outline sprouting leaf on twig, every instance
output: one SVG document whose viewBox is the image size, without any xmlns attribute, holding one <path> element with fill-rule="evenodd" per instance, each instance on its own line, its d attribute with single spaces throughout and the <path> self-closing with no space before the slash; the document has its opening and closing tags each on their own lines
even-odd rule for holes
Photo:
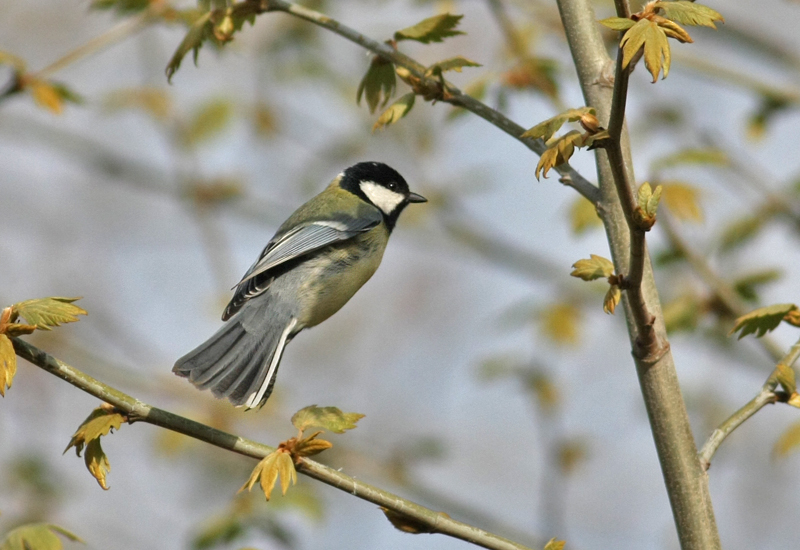
<svg viewBox="0 0 800 550">
<path fill-rule="evenodd" d="M 645 65 L 653 78 L 653 82 L 657 81 L 659 73 L 663 71 L 663 78 L 667 77 L 669 71 L 671 59 L 670 47 L 664 30 L 654 21 L 645 18 L 640 20 L 626 32 L 621 41 L 623 56 L 623 67 L 627 67 L 635 55 L 643 48 Z"/>
<path fill-rule="evenodd" d="M 409 113 L 414 105 L 416 95 L 412 92 L 402 96 L 384 111 L 375 123 L 372 130 L 373 132 L 379 129 L 384 129 L 385 127 L 398 121 Z"/>
<path fill-rule="evenodd" d="M 545 179 L 550 169 L 559 166 L 568 162 L 574 152 L 575 148 L 585 146 L 587 135 L 574 130 L 560 137 L 553 143 L 549 147 L 541 156 L 535 170 L 535 175 L 538 181 L 542 175 Z"/>
<path fill-rule="evenodd" d="M 0 334 L 0 396 L 4 397 L 6 388 L 10 389 L 12 385 L 14 377 L 16 373 L 16 355 L 11 340 L 4 334 Z"/>
<path fill-rule="evenodd" d="M 367 71 L 361 81 L 357 91 L 357 104 L 360 104 L 362 96 L 365 97 L 370 113 L 374 113 L 379 106 L 384 107 L 395 93 L 396 83 L 395 67 L 392 63 L 378 56 L 374 56 Z"/>
<path fill-rule="evenodd" d="M 279 477 L 280 479 L 282 494 L 285 496 L 290 484 L 296 484 L 297 480 L 297 473 L 290 453 L 282 448 L 272 452 L 259 462 L 252 472 L 248 480 L 239 491 L 241 492 L 245 490 L 250 491 L 256 482 L 260 481 L 260 485 L 265 495 L 266 500 L 270 500 L 272 491 Z"/>
<path fill-rule="evenodd" d="M 658 1 L 653 4 L 653 7 L 661 11 L 664 17 L 677 23 L 695 26 L 704 26 L 716 29 L 715 22 L 724 22 L 723 16 L 716 11 L 708 7 L 694 2 L 681 0 L 675 1 Z"/>
<path fill-rule="evenodd" d="M 347 430 L 356 428 L 356 423 L 366 415 L 358 413 L 344 413 L 336 407 L 318 407 L 315 405 L 311 405 L 300 410 L 294 414 L 291 420 L 293 425 L 301 432 L 311 427 L 316 427 L 336 433 L 342 434 Z"/>
<path fill-rule="evenodd" d="M 45 298 L 28 300 L 12 305 L 12 321 L 17 315 L 22 317 L 30 324 L 41 330 L 48 330 L 61 324 L 78 321 L 78 315 L 87 315 L 86 311 L 72 303 L 80 299 L 80 297 L 69 298 L 63 297 L 49 297 Z"/>
<path fill-rule="evenodd" d="M 581 279 L 585 281 L 590 281 L 602 278 L 607 278 L 614 274 L 614 267 L 611 261 L 603 257 L 591 254 L 589 259 L 583 259 L 579 260 L 573 264 L 573 270 L 570 275 Z"/>
<path fill-rule="evenodd" d="M 77 456 L 80 456 L 85 447 L 84 460 L 87 468 L 103 489 L 107 491 L 106 475 L 110 468 L 110 463 L 100 444 L 100 438 L 120 428 L 121 424 L 127 421 L 127 417 L 110 405 L 104 404 L 95 409 L 78 428 L 64 451 L 66 453 L 70 448 L 75 447 Z"/>
<path fill-rule="evenodd" d="M 777 380 L 786 392 L 791 395 L 797 393 L 795 370 L 790 366 L 781 362 L 776 367 L 776 373 L 775 373 Z"/>
<path fill-rule="evenodd" d="M 84 541 L 74 534 L 67 530 L 56 525 L 43 523 L 32 523 L 17 527 L 8 533 L 0 546 L 0 550 L 62 550 L 63 545 L 57 534 L 71 541 L 83 543 Z"/>
<path fill-rule="evenodd" d="M 192 24 L 167 65 L 166 74 L 168 81 L 170 81 L 175 72 L 179 69 L 183 59 L 189 51 L 193 51 L 193 59 L 196 66 L 200 49 L 207 38 L 212 35 L 213 24 L 211 22 L 212 12 L 208 12 L 199 16 Z"/>
<path fill-rule="evenodd" d="M 433 64 L 426 69 L 425 76 L 429 77 L 434 76 L 439 76 L 445 72 L 452 71 L 461 72 L 462 68 L 467 67 L 479 67 L 483 65 L 460 56 L 446 59 Z"/>
<path fill-rule="evenodd" d="M 540 138 L 545 141 L 550 140 L 555 133 L 567 122 L 575 122 L 588 115 L 596 116 L 596 112 L 594 108 L 590 107 L 581 107 L 567 110 L 536 125 L 523 133 L 520 137 L 536 139 Z"/>
<path fill-rule="evenodd" d="M 405 28 L 394 33 L 394 41 L 412 40 L 427 44 L 434 42 L 442 42 L 444 38 L 460 35 L 465 33 L 461 31 L 455 30 L 463 16 L 446 13 L 428 18 L 412 26 Z"/>
<path fill-rule="evenodd" d="M 598 21 L 603 25 L 613 30 L 619 31 L 623 31 L 627 30 L 633 26 L 636 22 L 629 18 L 612 17 Z"/>
<path fill-rule="evenodd" d="M 759 308 L 737 319 L 734 326 L 730 331 L 729 336 L 739 332 L 738 340 L 750 334 L 754 334 L 758 338 L 775 329 L 784 320 L 796 326 L 800 326 L 800 311 L 795 304 L 787 303 L 789 304 L 780 304 Z"/>
<path fill-rule="evenodd" d="M 615 311 L 616 307 L 619 303 L 621 299 L 621 290 L 618 285 L 611 285 L 604 298 L 604 303 L 603 308 L 605 313 L 613 315 Z"/>
</svg>

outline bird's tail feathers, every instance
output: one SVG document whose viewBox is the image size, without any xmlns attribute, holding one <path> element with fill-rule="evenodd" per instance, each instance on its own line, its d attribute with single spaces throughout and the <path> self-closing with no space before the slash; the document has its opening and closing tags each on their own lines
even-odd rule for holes
<svg viewBox="0 0 800 550">
<path fill-rule="evenodd" d="M 243 310 L 229 320 L 208 340 L 178 360 L 173 368 L 173 373 L 186 378 L 201 390 L 208 389 L 217 397 L 227 399 L 236 406 L 244 406 L 248 409 L 262 406 L 271 393 L 285 346 L 292 338 L 297 320 L 291 317 L 286 324 L 266 322 L 267 314 L 262 306 L 258 311 Z"/>
</svg>

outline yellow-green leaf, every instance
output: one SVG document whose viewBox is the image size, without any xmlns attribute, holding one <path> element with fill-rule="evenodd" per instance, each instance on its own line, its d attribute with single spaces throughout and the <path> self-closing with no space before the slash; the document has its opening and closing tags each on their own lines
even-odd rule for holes
<svg viewBox="0 0 800 550">
<path fill-rule="evenodd" d="M 68 451 L 73 445 L 76 449 L 76 453 L 79 457 L 84 446 L 93 440 L 97 439 L 108 434 L 113 430 L 120 428 L 122 423 L 127 421 L 126 417 L 110 405 L 104 404 L 94 409 L 79 427 L 74 434 L 64 452 Z"/>
<path fill-rule="evenodd" d="M 724 23 L 724 19 L 721 14 L 710 8 L 690 1 L 679 0 L 677 1 L 656 1 L 653 7 L 660 9 L 665 17 L 678 23 L 696 26 L 704 26 L 716 28 L 715 22 L 719 21 Z"/>
<path fill-rule="evenodd" d="M 521 137 L 535 139 L 540 138 L 546 141 L 550 140 L 555 133 L 567 122 L 575 122 L 580 120 L 585 114 L 596 115 L 595 109 L 591 107 L 582 107 L 567 110 L 536 125 L 522 134 Z"/>
<path fill-rule="evenodd" d="M 750 334 L 754 334 L 758 338 L 775 329 L 787 315 L 798 311 L 798 307 L 794 304 L 780 304 L 759 308 L 737 319 L 734 326 L 730 331 L 729 335 L 739 332 L 738 340 Z"/>
<path fill-rule="evenodd" d="M 694 41 L 689 34 L 678 24 L 668 19 L 657 16 L 653 16 L 653 21 L 657 23 L 666 36 L 677 40 L 683 43 L 691 43 Z"/>
<path fill-rule="evenodd" d="M 616 307 L 619 303 L 621 299 L 621 291 L 618 285 L 611 285 L 605 296 L 604 300 L 603 309 L 605 313 L 613 315 L 615 311 Z"/>
<path fill-rule="evenodd" d="M 91 474 L 95 478 L 103 490 L 109 490 L 106 479 L 106 475 L 110 470 L 110 463 L 101 446 L 100 439 L 96 438 L 87 443 L 84 455 L 84 461 L 87 468 Z"/>
<path fill-rule="evenodd" d="M 106 108 L 113 111 L 125 109 L 140 109 L 152 116 L 155 120 L 162 121 L 167 119 L 173 113 L 173 108 L 170 95 L 164 89 L 147 87 L 131 88 L 116 90 L 107 96 L 104 103 Z"/>
<path fill-rule="evenodd" d="M 425 75 L 428 76 L 440 75 L 445 72 L 452 71 L 461 72 L 462 68 L 467 67 L 479 67 L 483 65 L 465 58 L 462 56 L 457 56 L 435 63 L 426 69 Z"/>
<path fill-rule="evenodd" d="M 373 132 L 379 129 L 383 129 L 388 125 L 396 122 L 407 115 L 413 107 L 415 102 L 415 94 L 412 92 L 402 96 L 384 111 L 375 123 L 372 129 Z"/>
<path fill-rule="evenodd" d="M 613 30 L 620 31 L 624 31 L 632 27 L 636 23 L 632 19 L 626 18 L 615 17 L 611 17 L 598 21 L 603 25 Z"/>
<path fill-rule="evenodd" d="M 14 377 L 16 373 L 16 355 L 11 340 L 4 334 L 0 334 L 0 396 L 4 396 L 6 388 L 10 389 L 12 385 Z"/>
<path fill-rule="evenodd" d="M 768 269 L 747 274 L 736 278 L 732 284 L 735 291 L 745 300 L 754 301 L 758 301 L 758 287 L 775 281 L 781 278 L 783 274 L 782 271 L 775 269 Z"/>
<path fill-rule="evenodd" d="M 205 103 L 194 112 L 190 120 L 183 133 L 183 140 L 184 144 L 191 147 L 216 136 L 226 128 L 232 119 L 233 111 L 233 105 L 229 100 L 221 98 L 215 98 Z"/>
<path fill-rule="evenodd" d="M 653 190 L 648 182 L 644 182 L 640 187 L 638 191 L 638 204 L 644 214 L 650 218 L 655 218 L 659 201 L 660 201 L 662 190 L 661 184 L 656 186 L 655 190 Z"/>
<path fill-rule="evenodd" d="M 589 281 L 601 278 L 607 278 L 614 274 L 614 267 L 611 261 L 603 257 L 591 254 L 589 259 L 582 259 L 573 264 L 573 270 L 570 275 L 574 277 L 580 278 L 585 281 Z"/>
<path fill-rule="evenodd" d="M 335 407 L 318 407 L 315 405 L 311 405 L 300 410 L 294 414 L 291 420 L 293 425 L 301 432 L 311 427 L 316 427 L 336 433 L 344 433 L 344 431 L 356 428 L 356 423 L 366 415 L 358 413 L 344 413 L 339 409 Z"/>
<path fill-rule="evenodd" d="M 568 162 L 574 152 L 575 146 L 580 147 L 584 145 L 585 135 L 575 130 L 573 130 L 564 135 L 559 138 L 542 154 L 535 170 L 535 175 L 538 181 L 542 175 L 546 178 L 550 169 Z"/>
<path fill-rule="evenodd" d="M 316 455 L 332 447 L 332 443 L 326 440 L 316 439 L 323 432 L 319 431 L 307 437 L 296 442 L 293 448 L 293 453 L 299 457 Z"/>
<path fill-rule="evenodd" d="M 684 294 L 669 302 L 664 305 L 663 312 L 664 321 L 668 333 L 681 330 L 686 331 L 693 331 L 697 326 L 702 310 L 698 298 L 691 294 Z"/>
<path fill-rule="evenodd" d="M 426 44 L 433 42 L 442 42 L 444 38 L 465 34 L 461 31 L 454 30 L 459 23 L 463 16 L 446 13 L 428 18 L 410 27 L 405 28 L 394 33 L 394 38 L 396 41 L 409 40 L 414 40 Z"/>
<path fill-rule="evenodd" d="M 566 542 L 564 541 L 559 541 L 555 538 L 551 538 L 545 546 L 543 550 L 563 550 L 565 546 Z"/>
<path fill-rule="evenodd" d="M 0 546 L 0 550 L 61 550 L 63 547 L 61 540 L 55 534 L 59 534 L 71 541 L 84 543 L 78 536 L 56 525 L 41 523 L 33 523 L 20 526 L 14 529 L 8 533 Z"/>
<path fill-rule="evenodd" d="M 749 216 L 735 221 L 725 228 L 720 239 L 720 250 L 727 251 L 741 245 L 754 238 L 764 226 L 766 216 L 760 215 L 756 216 Z"/>
<path fill-rule="evenodd" d="M 573 304 L 567 303 L 555 303 L 548 306 L 540 312 L 541 324 L 541 328 L 545 336 L 546 336 L 555 343 L 561 345 L 574 345 L 578 343 L 580 339 L 580 327 L 581 313 L 580 309 Z"/>
<path fill-rule="evenodd" d="M 574 233 L 579 235 L 592 228 L 598 227 L 602 227 L 602 222 L 598 214 L 595 206 L 589 200 L 579 195 L 573 202 L 571 206 L 569 215 L 572 229 Z"/>
<path fill-rule="evenodd" d="M 196 65 L 199 51 L 203 43 L 213 32 L 213 24 L 211 21 L 212 12 L 208 11 L 197 18 L 191 25 L 187 33 L 170 60 L 166 68 L 166 75 L 169 82 L 180 66 L 183 59 L 190 50 L 193 51 L 194 64 Z"/>
<path fill-rule="evenodd" d="M 727 154 L 722 150 L 714 148 L 706 148 L 702 149 L 694 148 L 687 148 L 657 159 L 651 164 L 651 170 L 656 171 L 682 165 L 701 165 L 724 166 L 728 165 L 730 161 Z"/>
<path fill-rule="evenodd" d="M 671 61 L 670 48 L 665 32 L 658 24 L 645 18 L 639 21 L 625 33 L 620 44 L 623 51 L 623 66 L 627 67 L 630 62 L 640 49 L 644 48 L 644 59 L 646 67 L 653 77 L 653 82 L 656 82 L 659 73 L 663 70 L 663 78 L 667 77 Z"/>
<path fill-rule="evenodd" d="M 676 181 L 662 182 L 663 189 L 662 194 L 663 201 L 676 218 L 689 221 L 695 221 L 700 222 L 703 218 L 703 212 L 698 200 L 699 192 L 696 188 L 688 184 Z"/>
<path fill-rule="evenodd" d="M 363 95 L 365 97 L 370 113 L 374 113 L 378 106 L 383 107 L 387 104 L 390 98 L 394 95 L 396 87 L 396 75 L 394 65 L 390 62 L 378 56 L 374 56 L 366 73 L 359 85 L 357 92 L 357 104 L 359 104 Z"/>
<path fill-rule="evenodd" d="M 14 313 L 25 318 L 28 323 L 36 326 L 41 330 L 48 330 L 63 323 L 75 322 L 79 320 L 77 315 L 87 315 L 86 311 L 72 303 L 80 299 L 80 297 L 69 298 L 65 297 L 49 297 L 40 299 L 34 299 L 16 303 L 13 307 Z"/>
<path fill-rule="evenodd" d="M 797 392 L 795 372 L 792 367 L 783 363 L 779 363 L 776 367 L 776 376 L 778 381 L 785 391 L 790 394 L 793 394 Z"/>
<path fill-rule="evenodd" d="M 40 80 L 33 80 L 28 86 L 35 101 L 38 105 L 58 115 L 63 112 L 63 99 L 54 86 L 48 82 Z"/>
<path fill-rule="evenodd" d="M 800 444 L 800 422 L 795 422 L 789 426 L 789 428 L 782 433 L 776 442 L 773 448 L 773 454 L 778 458 L 782 458 L 795 450 Z"/>
<path fill-rule="evenodd" d="M 259 462 L 252 472 L 248 480 L 240 490 L 240 492 L 246 490 L 250 491 L 256 482 L 260 481 L 260 485 L 265 495 L 266 499 L 270 501 L 271 493 L 280 474 L 282 491 L 284 496 L 290 483 L 296 483 L 296 471 L 290 455 L 288 452 L 279 449 L 271 453 Z"/>
</svg>

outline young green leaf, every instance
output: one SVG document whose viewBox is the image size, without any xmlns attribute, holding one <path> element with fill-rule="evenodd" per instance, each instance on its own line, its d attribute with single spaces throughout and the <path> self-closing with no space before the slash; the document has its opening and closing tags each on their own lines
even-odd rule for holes
<svg viewBox="0 0 800 550">
<path fill-rule="evenodd" d="M 653 190 L 648 182 L 644 182 L 640 187 L 638 191 L 638 204 L 645 216 L 649 218 L 655 218 L 659 201 L 660 201 L 662 190 L 661 184 L 656 186 L 655 190 Z"/>
<path fill-rule="evenodd" d="M 373 132 L 379 129 L 384 129 L 387 125 L 395 123 L 408 114 L 414 105 L 416 95 L 412 92 L 402 96 L 384 111 L 375 123 L 372 129 Z"/>
<path fill-rule="evenodd" d="M 543 550 L 563 550 L 567 541 L 559 541 L 555 538 L 551 538 L 545 546 Z"/>
<path fill-rule="evenodd" d="M 616 307 L 619 303 L 621 299 L 621 291 L 618 285 L 611 285 L 604 298 L 604 302 L 603 309 L 605 313 L 613 315 L 615 311 Z"/>
<path fill-rule="evenodd" d="M 29 324 L 34 325 L 41 330 L 48 330 L 61 324 L 78 321 L 78 315 L 87 315 L 87 311 L 71 303 L 80 299 L 80 297 L 71 298 L 61 297 L 50 297 L 46 298 L 28 300 L 13 305 L 13 316 L 18 315 L 26 319 Z"/>
<path fill-rule="evenodd" d="M 16 371 L 16 355 L 11 340 L 4 334 L 0 334 L 0 396 L 5 396 L 5 390 L 11 388 Z"/>
<path fill-rule="evenodd" d="M 339 409 L 335 407 L 318 407 L 315 405 L 311 405 L 300 410 L 294 414 L 291 420 L 293 425 L 301 432 L 311 427 L 316 427 L 336 433 L 343 433 L 347 430 L 354 429 L 358 421 L 366 415 L 358 413 L 344 413 Z"/>
<path fill-rule="evenodd" d="M 614 267 L 611 261 L 603 257 L 591 254 L 589 259 L 582 259 L 573 264 L 573 270 L 570 275 L 574 277 L 580 278 L 585 281 L 590 281 L 602 278 L 607 278 L 614 274 Z"/>
<path fill-rule="evenodd" d="M 669 19 L 678 23 L 696 26 L 704 26 L 716 28 L 715 22 L 719 21 L 724 23 L 724 19 L 721 14 L 712 9 L 694 2 L 681 0 L 674 1 L 658 1 L 654 3 L 653 7 L 661 10 L 664 16 Z"/>
<path fill-rule="evenodd" d="M 85 445 L 94 440 L 106 435 L 114 430 L 118 430 L 123 422 L 127 422 L 127 417 L 122 414 L 116 409 L 109 405 L 103 404 L 92 411 L 75 432 L 64 452 L 65 454 L 70 448 L 75 447 L 77 455 L 79 456 Z"/>
<path fill-rule="evenodd" d="M 182 134 L 184 144 L 189 147 L 193 147 L 200 143 L 216 136 L 228 126 L 232 118 L 233 112 L 233 106 L 230 100 L 219 98 L 214 98 L 200 106 L 193 114 L 188 124 Z"/>
<path fill-rule="evenodd" d="M 550 169 L 568 162 L 574 152 L 575 146 L 580 147 L 584 145 L 586 136 L 575 130 L 573 130 L 562 136 L 554 143 L 542 154 L 535 170 L 535 175 L 538 181 L 541 175 L 546 178 Z"/>
<path fill-rule="evenodd" d="M 624 34 L 620 44 L 623 51 L 623 67 L 627 67 L 632 59 L 640 50 L 644 47 L 644 58 L 646 67 L 651 74 L 655 84 L 659 74 L 663 69 L 663 78 L 667 77 L 671 61 L 670 48 L 665 32 L 658 24 L 645 18 L 640 20 Z"/>
<path fill-rule="evenodd" d="M 694 41 L 689 34 L 678 24 L 668 19 L 657 16 L 653 16 L 652 19 L 664 33 L 668 37 L 675 39 L 682 43 L 691 43 Z"/>
<path fill-rule="evenodd" d="M 100 438 L 90 440 L 86 446 L 84 457 L 84 461 L 88 470 L 104 491 L 109 489 L 106 479 L 106 475 L 110 470 L 110 463 L 101 446 Z"/>
<path fill-rule="evenodd" d="M 0 550 L 62 550 L 63 546 L 62 542 L 56 535 L 56 533 L 74 542 L 79 542 L 83 543 L 84 541 L 74 534 L 56 525 L 41 523 L 32 523 L 23 525 L 14 529 L 8 533 L 0 546 Z"/>
<path fill-rule="evenodd" d="M 683 220 L 699 222 L 703 220 L 703 212 L 698 200 L 699 192 L 695 187 L 685 183 L 676 181 L 670 181 L 668 182 L 662 182 L 663 189 L 662 196 L 663 201 L 676 218 Z"/>
<path fill-rule="evenodd" d="M 739 277 L 733 281 L 732 285 L 735 291 L 744 299 L 750 301 L 758 301 L 758 287 L 771 283 L 781 278 L 783 274 L 782 271 L 775 269 L 768 269 L 747 274 Z"/>
<path fill-rule="evenodd" d="M 213 35 L 213 24 L 211 21 L 212 12 L 208 11 L 197 18 L 191 25 L 187 33 L 170 60 L 166 69 L 166 75 L 170 83 L 174 74 L 179 68 L 184 57 L 190 50 L 193 51 L 193 58 L 196 66 L 199 51 L 205 41 L 208 37 Z"/>
<path fill-rule="evenodd" d="M 565 302 L 557 302 L 549 305 L 540 312 L 541 328 L 543 334 L 555 343 L 561 345 L 574 345 L 578 343 L 580 339 L 580 328 L 581 312 L 579 308 L 573 304 Z"/>
<path fill-rule="evenodd" d="M 260 481 L 260 485 L 265 495 L 266 500 L 270 500 L 271 493 L 279 477 L 280 477 L 282 494 L 285 495 L 290 485 L 297 482 L 297 474 L 290 453 L 284 450 L 278 449 L 268 455 L 258 463 L 252 472 L 248 480 L 239 491 L 249 490 L 250 491 L 256 482 Z"/>
<path fill-rule="evenodd" d="M 447 71 L 452 71 L 461 72 L 462 68 L 467 67 L 479 67 L 483 65 L 460 56 L 458 56 L 435 63 L 426 69 L 425 76 L 438 76 Z"/>
<path fill-rule="evenodd" d="M 750 334 L 754 334 L 758 338 L 775 329 L 786 317 L 798 312 L 798 307 L 794 304 L 780 304 L 759 308 L 737 319 L 734 326 L 730 331 L 729 336 L 739 331 L 738 340 Z"/>
<path fill-rule="evenodd" d="M 31 93 L 33 98 L 37 105 L 48 110 L 57 115 L 63 113 L 63 99 L 54 86 L 50 83 L 44 80 L 34 79 L 27 86 Z"/>
<path fill-rule="evenodd" d="M 292 453 L 298 457 L 311 456 L 318 454 L 332 447 L 332 443 L 326 440 L 316 439 L 323 431 L 318 431 L 311 435 L 296 442 L 293 447 Z"/>
<path fill-rule="evenodd" d="M 465 34 L 461 31 L 454 30 L 464 15 L 455 15 L 447 13 L 428 18 L 410 27 L 405 28 L 394 33 L 394 41 L 413 40 L 426 44 L 433 42 L 442 42 L 444 38 Z"/>
<path fill-rule="evenodd" d="M 572 230 L 575 234 L 579 235 L 592 228 L 598 227 L 602 227 L 602 222 L 598 214 L 594 204 L 582 196 L 578 196 L 574 200 L 570 208 L 569 216 Z"/>
<path fill-rule="evenodd" d="M 523 133 L 520 137 L 536 139 L 540 138 L 545 141 L 549 141 L 552 137 L 565 123 L 579 121 L 585 114 L 596 115 L 595 109 L 591 107 L 579 107 L 581 108 L 569 109 L 536 125 Z"/>
<path fill-rule="evenodd" d="M 740 219 L 735 221 L 725 228 L 720 239 L 720 251 L 728 251 L 741 245 L 756 237 L 765 224 L 766 216 L 760 215 L 755 215 Z"/>
<path fill-rule="evenodd" d="M 599 23 L 613 30 L 619 31 L 623 31 L 627 30 L 633 26 L 636 22 L 629 18 L 613 17 L 601 20 L 600 19 Z"/>
<path fill-rule="evenodd" d="M 800 444 L 800 421 L 797 421 L 792 424 L 782 433 L 776 442 L 773 447 L 773 455 L 778 458 L 782 458 L 794 451 Z"/>
<path fill-rule="evenodd" d="M 366 73 L 359 85 L 357 92 L 357 104 L 360 104 L 362 96 L 365 96 L 370 113 L 374 113 L 378 106 L 384 107 L 394 94 L 396 87 L 396 77 L 394 65 L 390 62 L 378 56 L 374 56 Z"/>
</svg>

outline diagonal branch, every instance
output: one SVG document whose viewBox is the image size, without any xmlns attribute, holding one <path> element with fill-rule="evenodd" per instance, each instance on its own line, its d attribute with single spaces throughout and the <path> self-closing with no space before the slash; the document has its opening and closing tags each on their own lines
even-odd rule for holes
<svg viewBox="0 0 800 550">
<path fill-rule="evenodd" d="M 441 84 L 440 80 L 425 75 L 426 67 L 387 44 L 373 39 L 321 13 L 284 0 L 260 0 L 261 11 L 281 11 L 300 18 L 327 29 L 367 49 L 398 66 L 406 69 L 416 78 L 420 79 L 423 84 L 431 87 Z M 541 139 L 522 138 L 525 129 L 502 114 L 476 99 L 464 93 L 451 83 L 444 81 L 448 96 L 439 100 L 468 110 L 492 124 L 517 140 L 540 156 L 547 148 Z M 595 205 L 599 201 L 600 195 L 598 188 L 581 175 L 567 163 L 554 168 L 561 176 L 562 183 L 572 187 Z"/>
<path fill-rule="evenodd" d="M 776 368 L 762 387 L 759 393 L 745 405 L 723 422 L 711 435 L 702 448 L 698 455 L 702 468 L 708 470 L 712 458 L 723 441 L 737 428 L 748 419 L 768 404 L 773 404 L 780 401 L 786 401 L 790 396 L 783 392 L 775 392 L 778 382 L 778 368 Z M 798 340 L 786 355 L 778 362 L 791 368 L 800 355 L 800 340 Z"/>
<path fill-rule="evenodd" d="M 162 409 L 156 408 L 103 383 L 72 367 L 23 340 L 11 337 L 17 355 L 48 372 L 126 413 L 130 423 L 143 422 L 164 428 L 248 457 L 262 459 L 275 450 L 271 447 L 221 431 Z M 361 499 L 373 503 L 430 529 L 430 533 L 439 533 L 470 542 L 478 546 L 492 550 L 530 550 L 524 546 L 483 530 L 450 518 L 447 514 L 429 509 L 384 490 L 365 483 L 322 464 L 303 458 L 296 465 L 297 471 L 301 473 Z"/>
</svg>

